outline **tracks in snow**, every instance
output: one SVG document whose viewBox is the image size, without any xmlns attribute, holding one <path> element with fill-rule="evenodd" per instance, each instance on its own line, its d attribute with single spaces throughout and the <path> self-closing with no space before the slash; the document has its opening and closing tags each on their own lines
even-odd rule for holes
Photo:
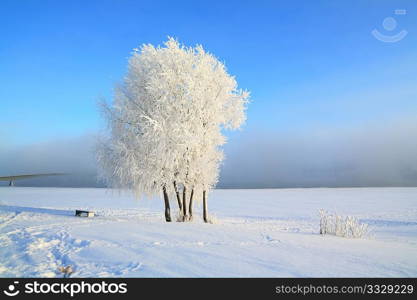
<svg viewBox="0 0 417 300">
<path fill-rule="evenodd" d="M 81 219 L 64 217 L 65 222 L 59 215 L 60 222 L 55 222 L 55 216 L 47 219 L 52 223 L 27 226 L 24 221 L 28 219 L 39 221 L 39 217 L 44 216 L 43 214 L 20 212 L 22 213 L 3 213 L 0 225 L 0 256 L 10 258 L 0 263 L 0 276 L 13 277 L 59 277 L 63 275 L 58 270 L 59 267 L 71 265 L 75 271 L 74 276 L 122 276 L 131 271 L 137 270 L 141 267 L 141 263 L 134 262 L 124 265 L 121 270 L 116 270 L 109 264 L 84 262 L 82 265 L 72 258 L 78 253 L 90 246 L 92 241 L 73 238 L 70 234 L 71 229 L 92 225 L 97 226 L 113 221 L 120 222 L 124 218 L 126 222 L 134 216 L 132 213 L 123 213 L 121 214 L 100 212 L 101 216 L 91 219 Z M 17 216 L 26 216 L 20 221 Z"/>
<path fill-rule="evenodd" d="M 58 267 L 70 265 L 75 269 L 74 276 L 86 277 L 91 276 L 128 276 L 133 272 L 140 271 L 143 265 L 139 262 L 118 263 L 116 267 L 114 261 L 98 260 L 90 261 L 84 260 L 80 261 L 75 258 L 82 251 L 93 251 L 98 249 L 113 248 L 116 252 L 125 250 L 134 252 L 138 250 L 137 245 L 133 247 L 119 242 L 113 242 L 108 246 L 109 241 L 95 240 L 86 240 L 74 238 L 70 233 L 75 228 L 94 226 L 100 226 L 108 223 L 133 222 L 155 225 L 164 222 L 161 214 L 139 210 L 96 210 L 98 216 L 92 219 L 80 219 L 75 217 L 50 215 L 45 219 L 42 214 L 24 212 L 18 213 L 9 213 L 3 217 L 0 227 L 0 253 L 2 257 L 11 257 L 8 261 L 0 263 L 0 276 L 53 277 L 63 276 L 58 271 Z M 159 240 L 148 240 L 141 243 L 141 247 L 148 249 L 164 247 L 169 248 L 184 247 L 188 248 L 221 247 L 227 246 L 236 247 L 281 247 L 282 243 L 276 235 L 283 232 L 289 233 L 312 232 L 312 224 L 308 222 L 300 222 L 284 220 L 274 220 L 231 218 L 226 218 L 221 220 L 222 231 L 216 224 L 204 226 L 213 226 L 214 231 L 238 232 L 245 231 L 250 235 L 249 239 L 221 236 L 198 240 L 179 240 L 171 239 L 168 235 Z M 39 222 L 37 225 L 26 226 L 26 220 Z M 191 227 L 197 228 L 200 224 L 196 221 Z M 38 224 L 45 221 L 50 222 L 46 224 Z"/>
</svg>

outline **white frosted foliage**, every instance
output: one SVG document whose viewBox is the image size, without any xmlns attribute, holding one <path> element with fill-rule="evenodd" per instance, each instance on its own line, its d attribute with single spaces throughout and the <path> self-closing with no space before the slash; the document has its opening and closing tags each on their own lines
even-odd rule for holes
<svg viewBox="0 0 417 300">
<path fill-rule="evenodd" d="M 369 229 L 367 224 L 360 223 L 358 219 L 352 216 L 348 216 L 344 217 L 336 214 L 331 214 L 326 211 L 322 209 L 319 211 L 320 217 L 320 234 L 326 234 L 335 235 L 340 237 L 355 238 L 360 238 L 365 237 L 369 234 Z"/>
</svg>

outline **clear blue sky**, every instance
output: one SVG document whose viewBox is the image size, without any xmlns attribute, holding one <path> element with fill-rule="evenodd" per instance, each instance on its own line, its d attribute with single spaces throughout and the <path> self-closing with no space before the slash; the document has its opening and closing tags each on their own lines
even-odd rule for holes
<svg viewBox="0 0 417 300">
<path fill-rule="evenodd" d="M 226 63 L 230 73 L 235 74 L 241 87 L 251 91 L 253 102 L 249 108 L 246 129 L 251 132 L 310 130 L 317 128 L 339 128 L 359 127 L 404 118 L 417 118 L 417 1 L 306 1 L 61 1 L 13 1 L 1 0 L 0 6 L 0 146 L 28 144 L 64 136 L 71 137 L 97 131 L 101 125 L 95 101 L 101 96 L 111 98 L 113 85 L 124 75 L 128 56 L 132 49 L 144 43 L 159 44 L 171 35 L 188 45 L 199 43 Z M 387 35 L 394 35 L 403 30 L 407 30 L 407 37 L 396 43 L 385 43 L 378 40 L 370 33 L 374 28 Z M 387 31 L 381 22 L 388 17 L 393 17 L 397 22 L 397 27 Z M 395 9 L 406 9 L 406 15 L 395 15 Z"/>
</svg>

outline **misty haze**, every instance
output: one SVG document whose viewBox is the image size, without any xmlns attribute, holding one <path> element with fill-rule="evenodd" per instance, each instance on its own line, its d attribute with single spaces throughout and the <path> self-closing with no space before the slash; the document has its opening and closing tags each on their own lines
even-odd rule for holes
<svg viewBox="0 0 417 300">
<path fill-rule="evenodd" d="M 289 133 L 275 132 L 266 133 L 240 132 L 233 135 L 225 149 L 226 160 L 222 166 L 218 188 L 268 188 L 317 187 L 413 186 L 417 186 L 417 123 L 410 119 L 372 127 L 346 130 L 336 128 Z M 3 176 L 22 174 L 57 172 L 69 173 L 64 176 L 27 179 L 14 182 L 18 186 L 105 187 L 104 183 L 97 178 L 97 174 L 94 149 L 97 136 L 92 134 L 74 138 L 56 139 L 46 142 L 0 149 L 0 164 Z M 0 182 L 4 186 L 8 182 Z"/>
</svg>

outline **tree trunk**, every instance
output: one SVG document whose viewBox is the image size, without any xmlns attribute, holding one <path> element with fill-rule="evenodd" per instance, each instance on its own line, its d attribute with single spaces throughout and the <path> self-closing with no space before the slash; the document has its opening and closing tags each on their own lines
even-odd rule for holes
<svg viewBox="0 0 417 300">
<path fill-rule="evenodd" d="M 204 222 L 208 223 L 208 216 L 207 205 L 206 192 L 204 189 L 203 194 L 203 216 Z"/>
<path fill-rule="evenodd" d="M 183 212 L 183 221 L 186 221 L 187 219 L 187 213 L 186 196 L 186 188 L 184 185 L 183 190 L 183 200 L 182 198 L 183 202 L 182 204 Z"/>
<path fill-rule="evenodd" d="M 182 210 L 182 206 L 180 194 L 177 187 L 175 180 L 173 183 L 174 187 L 174 188 L 176 195 L 177 200 L 180 213 Z"/>
<path fill-rule="evenodd" d="M 191 192 L 189 204 L 189 220 L 192 220 L 193 216 L 192 205 L 193 207 L 193 201 L 194 189 L 192 189 Z"/>
<path fill-rule="evenodd" d="M 166 222 L 171 222 L 170 208 L 168 195 L 166 189 L 165 185 L 163 188 L 163 192 L 165 207 L 165 216 Z"/>
</svg>

